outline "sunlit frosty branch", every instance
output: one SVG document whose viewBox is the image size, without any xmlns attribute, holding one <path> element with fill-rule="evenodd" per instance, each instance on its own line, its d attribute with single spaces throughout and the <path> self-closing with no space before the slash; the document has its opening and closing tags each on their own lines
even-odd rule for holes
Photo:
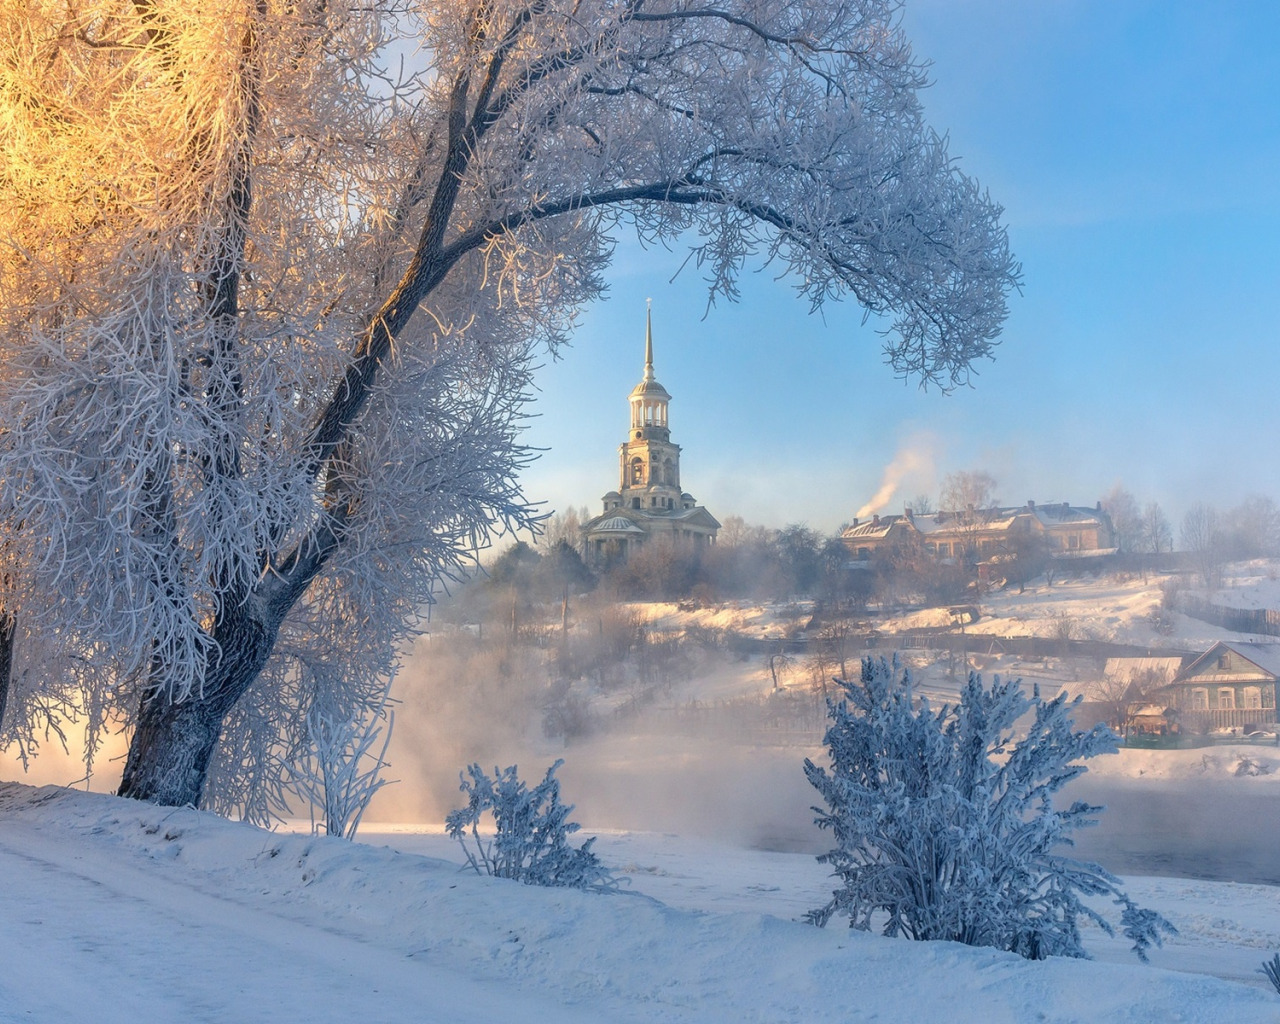
<svg viewBox="0 0 1280 1024">
<path fill-rule="evenodd" d="M 850 294 L 889 325 L 885 352 L 896 372 L 945 388 L 965 383 L 974 361 L 990 356 L 1018 275 L 995 204 L 956 165 L 922 118 L 916 92 L 925 79 L 885 0 L 425 0 L 411 4 L 341 0 L 37 1 L 0 10 L 0 525 L 5 533 L 3 606 L 48 653 L 82 666 L 88 706 L 114 708 L 134 729 L 123 792 L 176 804 L 201 800 L 207 775 L 246 806 L 261 806 L 258 784 L 304 735 L 296 701 L 321 660 L 335 692 L 385 677 L 433 594 L 493 534 L 531 521 L 515 475 L 530 456 L 519 440 L 533 354 L 570 336 L 578 309 L 601 294 L 617 231 L 627 226 L 647 244 L 689 244 L 713 298 L 734 296 L 747 263 L 773 265 L 814 305 Z"/>
</svg>

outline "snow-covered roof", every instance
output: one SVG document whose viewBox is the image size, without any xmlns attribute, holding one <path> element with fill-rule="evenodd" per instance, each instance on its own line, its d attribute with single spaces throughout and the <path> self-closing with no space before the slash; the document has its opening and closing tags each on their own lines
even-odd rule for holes
<svg viewBox="0 0 1280 1024">
<path fill-rule="evenodd" d="M 1233 641 L 1226 644 L 1244 657 L 1265 670 L 1280 678 L 1280 644 L 1274 643 L 1260 643 L 1238 642 Z"/>
<path fill-rule="evenodd" d="M 1150 679 L 1165 683 L 1171 681 L 1181 669 L 1183 660 L 1181 657 L 1127 657 L 1106 659 L 1103 677 L 1121 682 Z"/>
<path fill-rule="evenodd" d="M 641 523 L 657 521 L 676 521 L 718 530 L 721 525 L 704 507 L 695 505 L 691 508 L 645 508 L 605 513 L 584 525 L 583 530 L 585 534 L 615 533 L 644 534 L 648 532 Z"/>
<path fill-rule="evenodd" d="M 596 525 L 589 528 L 591 532 L 613 532 L 638 533 L 643 534 L 644 530 L 639 527 L 629 518 L 622 516 L 613 516 Z"/>
<path fill-rule="evenodd" d="M 988 509 L 967 513 L 944 512 L 914 515 L 910 519 L 919 532 L 926 535 L 939 532 L 952 532 L 961 527 L 971 527 L 977 530 L 1008 530 L 1019 513 L 1026 509 Z"/>
<path fill-rule="evenodd" d="M 670 400 L 671 396 L 663 386 L 655 380 L 647 380 L 637 384 L 631 393 L 631 397 L 652 397 Z"/>
<path fill-rule="evenodd" d="M 888 515 L 847 527 L 841 535 L 846 538 L 883 538 L 896 522 L 906 517 L 895 515 Z"/>
<path fill-rule="evenodd" d="M 897 524 L 902 523 L 924 536 L 942 533 L 953 533 L 958 529 L 998 532 L 1010 531 L 1020 518 L 1032 516 L 1045 528 L 1075 525 L 1105 524 L 1106 513 L 1099 510 L 1062 504 L 1044 505 L 1026 505 L 1012 507 L 996 507 L 965 512 L 946 511 L 900 515 L 882 515 L 865 522 L 857 522 L 843 531 L 842 536 L 849 539 L 881 539 Z M 1100 551 L 1091 549 L 1086 554 L 1095 555 Z"/>
<path fill-rule="evenodd" d="M 1178 682 L 1209 681 L 1219 678 L 1238 681 L 1241 677 L 1239 671 L 1218 673 L 1199 670 L 1214 658 L 1221 649 L 1229 649 L 1240 657 L 1256 666 L 1261 672 L 1280 679 L 1280 643 L 1256 643 L 1219 641 L 1187 666 Z"/>
<path fill-rule="evenodd" d="M 1037 505 L 1034 509 L 1020 508 L 1018 512 L 1032 511 L 1038 520 L 1046 526 L 1056 525 L 1077 524 L 1086 525 L 1090 523 L 1101 522 L 1104 513 L 1092 508 L 1070 506 L 1063 504 L 1051 504 L 1049 505 Z"/>
</svg>

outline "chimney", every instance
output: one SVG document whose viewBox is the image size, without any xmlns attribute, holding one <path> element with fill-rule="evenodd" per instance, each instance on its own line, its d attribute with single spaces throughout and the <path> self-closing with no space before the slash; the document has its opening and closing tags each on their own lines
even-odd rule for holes
<svg viewBox="0 0 1280 1024">
<path fill-rule="evenodd" d="M 852 521 L 852 527 L 855 528 L 859 526 L 859 517 L 854 517 Z"/>
<path fill-rule="evenodd" d="M 878 514 L 875 515 L 873 515 L 873 519 L 872 524 L 874 526 L 880 526 L 880 518 Z"/>
<path fill-rule="evenodd" d="M 1032 511 L 1035 511 L 1036 504 L 1034 500 L 1027 500 L 1027 508 Z"/>
<path fill-rule="evenodd" d="M 909 520 L 913 520 L 913 510 L 909 505 L 904 508 L 905 517 Z"/>
</svg>

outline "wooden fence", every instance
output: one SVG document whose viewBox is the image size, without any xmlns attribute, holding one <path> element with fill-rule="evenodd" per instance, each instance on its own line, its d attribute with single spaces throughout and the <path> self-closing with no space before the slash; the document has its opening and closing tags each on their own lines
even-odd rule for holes
<svg viewBox="0 0 1280 1024">
<path fill-rule="evenodd" d="M 1196 598 L 1184 597 L 1179 602 L 1179 610 L 1190 616 L 1233 631 L 1280 637 L 1280 609 L 1243 609 L 1226 607 Z"/>
</svg>

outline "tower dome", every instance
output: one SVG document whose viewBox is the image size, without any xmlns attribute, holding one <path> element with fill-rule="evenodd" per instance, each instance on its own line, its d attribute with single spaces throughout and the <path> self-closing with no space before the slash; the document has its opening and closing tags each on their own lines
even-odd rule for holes
<svg viewBox="0 0 1280 1024">
<path fill-rule="evenodd" d="M 631 439 L 654 438 L 665 441 L 669 439 L 668 406 L 671 396 L 654 376 L 651 316 L 651 306 L 646 313 L 645 361 L 643 378 L 630 393 L 629 399 L 631 411 Z"/>
</svg>

